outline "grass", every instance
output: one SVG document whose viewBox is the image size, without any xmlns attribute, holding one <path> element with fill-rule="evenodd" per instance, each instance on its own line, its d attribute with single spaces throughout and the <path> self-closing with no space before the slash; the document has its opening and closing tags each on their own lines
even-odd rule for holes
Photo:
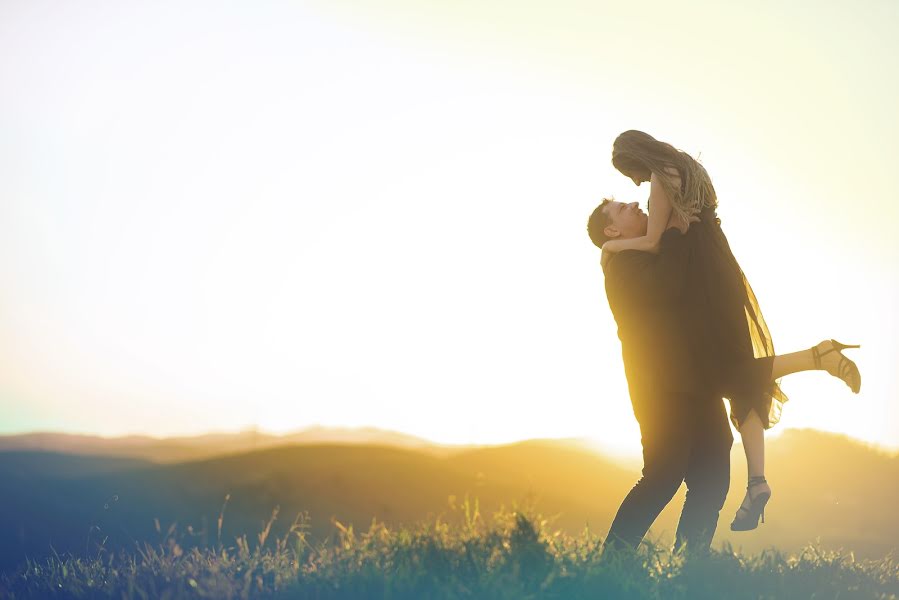
<svg viewBox="0 0 899 600">
<path fill-rule="evenodd" d="M 95 556 L 55 556 L 41 561 L 28 560 L 17 572 L 0 575 L 0 597 L 13 599 L 54 598 L 180 599 L 184 598 L 409 599 L 509 599 L 548 598 L 572 600 L 604 598 L 691 599 L 829 599 L 899 599 L 899 565 L 891 555 L 879 560 L 856 560 L 851 553 L 826 551 L 812 544 L 796 556 L 770 551 L 751 556 L 740 555 L 728 547 L 702 558 L 688 558 L 648 541 L 634 554 L 602 554 L 602 538 L 586 530 L 578 537 L 551 530 L 548 520 L 528 509 L 499 510 L 488 522 L 467 499 L 460 507 L 460 525 L 452 527 L 440 519 L 391 530 L 376 521 L 362 535 L 334 520 L 338 535 L 334 541 L 312 545 L 307 538 L 309 515 L 298 515 L 284 537 L 269 536 L 278 508 L 251 544 L 245 535 L 235 539 L 235 545 L 184 549 L 172 528 L 157 545 L 137 544 L 133 552 L 110 552 L 101 546 Z"/>
</svg>

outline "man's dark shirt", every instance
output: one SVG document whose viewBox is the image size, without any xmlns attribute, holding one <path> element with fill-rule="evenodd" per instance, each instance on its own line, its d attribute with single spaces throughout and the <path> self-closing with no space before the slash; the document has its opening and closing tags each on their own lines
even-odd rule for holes
<svg viewBox="0 0 899 600">
<path fill-rule="evenodd" d="M 613 255 L 604 268 L 607 298 L 618 327 L 618 333 L 622 346 L 622 356 L 630 393 L 635 409 L 647 401 L 676 394 L 695 395 L 701 391 L 690 341 L 690 310 L 687 290 L 688 268 L 690 263 L 692 228 L 684 234 L 673 228 L 663 233 L 658 254 L 628 250 Z"/>
</svg>

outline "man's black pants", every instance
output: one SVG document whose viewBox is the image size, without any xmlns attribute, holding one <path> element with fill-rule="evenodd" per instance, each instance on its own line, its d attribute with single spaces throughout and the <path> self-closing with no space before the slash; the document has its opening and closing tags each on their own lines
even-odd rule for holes
<svg viewBox="0 0 899 600">
<path fill-rule="evenodd" d="M 733 439 L 722 398 L 701 398 L 672 394 L 664 397 L 632 402 L 640 426 L 644 465 L 641 478 L 624 499 L 611 526 L 607 540 L 607 546 L 636 548 L 654 521 L 678 490 L 682 482 L 686 482 L 688 490 L 676 534 L 676 549 L 685 546 L 689 552 L 708 552 L 716 528 L 719 515 L 728 491 L 730 475 L 730 455 Z"/>
</svg>

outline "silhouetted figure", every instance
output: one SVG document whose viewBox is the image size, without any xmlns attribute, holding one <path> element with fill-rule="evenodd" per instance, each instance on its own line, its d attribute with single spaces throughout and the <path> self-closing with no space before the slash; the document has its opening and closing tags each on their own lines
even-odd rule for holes
<svg viewBox="0 0 899 600">
<path fill-rule="evenodd" d="M 617 323 L 625 371 L 634 412 L 640 426 L 644 465 L 641 478 L 623 501 L 610 529 L 607 544 L 636 548 L 658 515 L 676 493 L 682 482 L 686 482 L 688 491 L 676 534 L 676 547 L 705 551 L 709 548 L 728 489 L 730 473 L 730 451 L 733 440 L 722 398 L 699 378 L 699 363 L 691 347 L 691 333 L 686 315 L 690 238 L 696 234 L 673 227 L 662 235 L 663 251 L 658 254 L 628 251 L 613 255 L 603 267 L 608 302 Z M 591 218 L 591 235 L 608 221 L 625 237 L 645 234 L 646 216 L 635 204 L 606 201 Z"/>
<path fill-rule="evenodd" d="M 665 255 L 667 249 L 661 244 L 673 222 L 682 230 L 689 227 L 685 240 L 687 249 L 675 254 L 680 259 L 664 258 L 653 262 L 646 256 L 640 259 L 659 271 L 654 277 L 669 278 L 674 271 L 683 276 L 676 301 L 670 308 L 690 332 L 681 349 L 691 354 L 695 390 L 730 400 L 732 421 L 741 434 L 750 474 L 745 499 L 731 526 L 733 530 L 755 529 L 772 492 L 764 476 L 764 430 L 778 422 L 785 397 L 777 381 L 784 375 L 802 370 L 821 369 L 844 380 L 856 394 L 861 386 L 857 366 L 839 351 L 848 346 L 829 340 L 803 351 L 775 357 L 771 337 L 756 298 L 727 241 L 716 213 L 717 197 L 706 170 L 690 156 L 642 132 L 630 130 L 618 136 L 613 146 L 613 165 L 637 184 L 651 181 L 648 217 L 633 204 L 604 203 L 593 213 L 588 229 L 595 244 L 603 248 L 603 267 L 620 261 L 621 254 Z M 669 332 L 658 331 L 662 338 Z"/>
</svg>

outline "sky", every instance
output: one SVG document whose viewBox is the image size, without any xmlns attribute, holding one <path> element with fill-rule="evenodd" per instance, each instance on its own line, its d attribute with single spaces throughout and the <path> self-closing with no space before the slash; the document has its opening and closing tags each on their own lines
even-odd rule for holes
<svg viewBox="0 0 899 600">
<path fill-rule="evenodd" d="M 604 196 L 645 204 L 649 184 L 637 187 L 610 166 L 611 143 L 619 132 L 638 128 L 697 157 L 712 175 L 724 231 L 760 301 L 778 352 L 798 351 L 830 337 L 862 347 L 848 352 L 863 373 L 861 394 L 823 373 L 797 373 L 782 380 L 790 401 L 771 436 L 793 427 L 841 432 L 891 450 L 899 449 L 899 250 L 897 185 L 899 78 L 899 5 L 893 2 L 613 2 L 286 2 L 4 0 L 0 16 L 0 433 L 41 431 L 168 436 L 252 428 L 279 434 L 314 425 L 392 428 L 443 443 L 502 443 L 537 437 L 589 437 L 604 451 L 639 452 L 639 432 L 628 398 L 616 329 L 605 298 L 598 252 L 586 235 L 586 219 Z"/>
</svg>

